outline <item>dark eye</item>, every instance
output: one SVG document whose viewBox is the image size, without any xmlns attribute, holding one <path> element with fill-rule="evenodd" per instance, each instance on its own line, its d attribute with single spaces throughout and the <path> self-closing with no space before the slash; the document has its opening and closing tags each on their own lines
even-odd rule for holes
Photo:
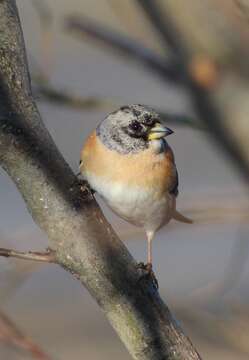
<svg viewBox="0 0 249 360">
<path fill-rule="evenodd" d="M 134 131 L 140 131 L 142 128 L 141 124 L 137 121 L 136 120 L 134 121 L 133 122 L 129 124 L 129 127 Z"/>
</svg>

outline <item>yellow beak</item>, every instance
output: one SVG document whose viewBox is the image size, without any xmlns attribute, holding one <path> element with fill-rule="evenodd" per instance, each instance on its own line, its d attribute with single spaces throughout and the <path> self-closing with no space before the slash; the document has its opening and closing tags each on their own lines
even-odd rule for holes
<svg viewBox="0 0 249 360">
<path fill-rule="evenodd" d="M 150 129 L 149 133 L 148 134 L 148 140 L 153 140 L 160 139 L 169 135 L 173 133 L 174 132 L 170 129 L 166 127 L 162 126 L 162 124 L 158 123 L 156 123 L 154 127 Z"/>
</svg>

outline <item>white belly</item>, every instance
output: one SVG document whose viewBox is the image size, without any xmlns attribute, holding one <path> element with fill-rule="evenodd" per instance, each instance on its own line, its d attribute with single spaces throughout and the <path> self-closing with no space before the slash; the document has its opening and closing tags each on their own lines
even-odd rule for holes
<svg viewBox="0 0 249 360">
<path fill-rule="evenodd" d="M 135 225 L 142 227 L 147 231 L 155 231 L 163 225 L 169 222 L 172 216 L 172 212 L 175 208 L 175 198 L 173 195 L 167 194 L 159 198 L 156 189 L 144 190 L 138 187 L 130 187 L 125 186 L 121 183 L 117 183 L 110 185 L 110 183 L 99 177 L 93 176 L 88 173 L 85 177 L 91 186 L 104 200 L 111 209 L 119 216 Z"/>
</svg>

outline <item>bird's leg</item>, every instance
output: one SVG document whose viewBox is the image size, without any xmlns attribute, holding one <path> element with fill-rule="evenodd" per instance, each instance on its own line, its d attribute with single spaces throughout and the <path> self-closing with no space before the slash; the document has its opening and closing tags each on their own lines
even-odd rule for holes
<svg viewBox="0 0 249 360">
<path fill-rule="evenodd" d="M 152 241 L 154 236 L 154 232 L 148 232 L 146 233 L 147 237 L 147 247 L 148 245 L 147 253 L 147 264 L 141 263 L 138 264 L 137 268 L 143 271 L 143 273 L 141 277 L 140 280 L 144 278 L 150 279 L 152 282 L 155 288 L 158 289 L 158 282 L 154 273 L 152 269 Z"/>
<path fill-rule="evenodd" d="M 150 231 L 146 232 L 147 240 L 147 262 L 146 264 L 142 262 L 138 264 L 138 268 L 142 268 L 140 269 L 145 270 L 149 273 L 153 272 L 152 271 L 152 241 L 154 236 L 154 232 L 148 232 Z"/>
<path fill-rule="evenodd" d="M 147 269 L 150 273 L 152 270 L 152 241 L 154 236 L 154 232 L 148 232 L 146 233 L 147 237 L 147 243 L 148 247 L 147 252 Z"/>
</svg>

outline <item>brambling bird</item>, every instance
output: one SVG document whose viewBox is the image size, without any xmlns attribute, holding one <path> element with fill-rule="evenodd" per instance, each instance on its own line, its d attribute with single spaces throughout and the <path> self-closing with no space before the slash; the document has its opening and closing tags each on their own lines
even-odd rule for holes
<svg viewBox="0 0 249 360">
<path fill-rule="evenodd" d="M 147 236 L 148 246 L 148 256 L 146 269 L 152 272 L 152 241 L 157 230 L 169 222 L 172 218 L 185 223 L 193 222 L 176 211 L 176 198 L 178 194 L 178 176 L 173 153 L 165 138 L 174 132 L 170 129 L 162 125 L 159 115 L 153 109 L 140 105 L 124 106 L 108 115 L 89 136 L 84 145 L 81 153 L 80 170 L 84 178 L 90 185 L 104 200 L 111 209 L 122 218 L 133 224 L 143 228 Z"/>
</svg>

